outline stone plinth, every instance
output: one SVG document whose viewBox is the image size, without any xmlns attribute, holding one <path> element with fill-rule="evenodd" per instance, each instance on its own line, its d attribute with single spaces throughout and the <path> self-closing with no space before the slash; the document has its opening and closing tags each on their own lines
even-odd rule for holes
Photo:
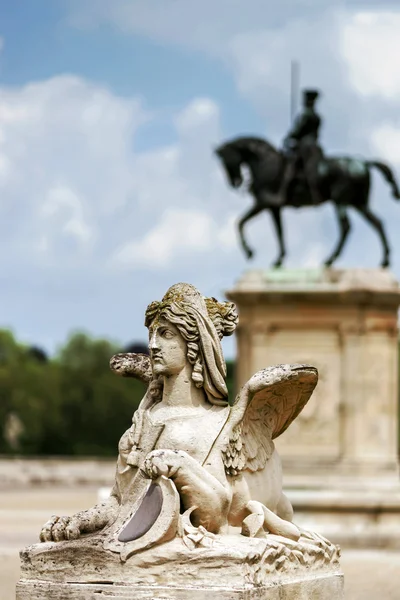
<svg viewBox="0 0 400 600">
<path fill-rule="evenodd" d="M 240 589 L 229 587 L 185 587 L 137 586 L 97 584 L 65 584 L 33 583 L 26 585 L 19 584 L 17 600 L 104 600 L 108 598 L 119 600 L 206 600 L 212 598 L 216 600 L 344 600 L 343 581 L 343 576 L 339 574 L 334 575 L 310 576 L 295 580 L 282 582 L 281 584 L 272 583 L 267 586 L 244 586 Z"/>
<path fill-rule="evenodd" d="M 207 600 L 211 597 L 220 600 L 343 600 L 343 578 L 339 563 L 340 549 L 317 534 L 303 531 L 298 543 L 279 536 L 268 535 L 263 538 L 248 538 L 238 535 L 217 536 L 211 546 L 189 549 L 180 538 L 131 556 L 126 562 L 122 562 L 118 554 L 102 549 L 102 534 L 90 535 L 78 541 L 39 544 L 27 548 L 21 552 L 21 578 L 17 586 L 17 600 L 93 600 L 97 598 L 108 598 L 136 600 Z"/>
<path fill-rule="evenodd" d="M 382 525 L 385 534 L 400 537 L 400 495 L 398 455 L 398 309 L 400 302 L 400 288 L 394 277 L 387 270 L 300 270 L 248 271 L 227 295 L 238 306 L 240 318 L 237 334 L 237 383 L 240 387 L 252 373 L 266 366 L 286 362 L 308 363 L 319 369 L 319 382 L 313 396 L 297 419 L 276 443 L 283 462 L 284 484 L 297 512 L 296 516 L 334 540 L 344 544 L 359 529 L 368 529 L 367 539 L 373 538 L 377 528 L 369 528 L 373 521 Z M 346 539 L 339 535 L 340 523 L 351 526 Z M 362 528 L 356 518 L 362 513 L 367 523 Z M 336 528 L 336 536 L 330 532 Z"/>
</svg>

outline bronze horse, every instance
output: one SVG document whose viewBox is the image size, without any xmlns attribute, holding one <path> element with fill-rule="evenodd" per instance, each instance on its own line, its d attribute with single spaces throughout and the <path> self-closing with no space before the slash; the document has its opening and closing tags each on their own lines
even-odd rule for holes
<svg viewBox="0 0 400 600">
<path fill-rule="evenodd" d="M 248 259 L 254 255 L 247 243 L 244 234 L 244 224 L 264 210 L 270 210 L 278 237 L 280 253 L 272 266 L 280 268 L 286 253 L 281 218 L 281 208 L 287 206 L 299 208 L 309 206 L 315 206 L 305 179 L 301 175 L 301 171 L 291 182 L 283 194 L 282 187 L 289 159 L 284 153 L 278 150 L 265 140 L 254 137 L 240 137 L 218 147 L 215 152 L 222 161 L 230 185 L 235 188 L 240 188 L 243 183 L 242 166 L 247 166 L 251 176 L 251 182 L 248 190 L 254 198 L 254 204 L 239 221 L 238 228 L 242 247 Z M 361 160 L 348 157 L 321 158 L 318 170 L 318 185 L 321 197 L 327 202 L 333 202 L 338 220 L 340 231 L 340 238 L 332 253 L 325 262 L 325 266 L 331 266 L 341 253 L 351 228 L 347 212 L 348 206 L 356 209 L 371 225 L 377 232 L 381 240 L 384 252 L 381 267 L 388 267 L 390 263 L 390 249 L 382 221 L 369 208 L 370 172 L 372 167 L 378 169 L 390 186 L 394 198 L 400 200 L 400 191 L 390 167 L 382 162 Z"/>
</svg>

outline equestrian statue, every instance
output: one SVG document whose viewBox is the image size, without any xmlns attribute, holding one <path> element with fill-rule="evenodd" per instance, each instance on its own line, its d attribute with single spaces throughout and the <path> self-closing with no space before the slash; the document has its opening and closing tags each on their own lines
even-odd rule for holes
<svg viewBox="0 0 400 600">
<path fill-rule="evenodd" d="M 250 259 L 255 254 L 247 242 L 243 232 L 245 224 L 265 209 L 271 212 L 279 243 L 279 254 L 272 266 L 281 267 L 286 253 L 281 217 L 281 209 L 285 207 L 301 208 L 311 206 L 318 206 L 325 202 L 333 202 L 339 225 L 340 235 L 337 245 L 325 262 L 325 266 L 331 266 L 340 255 L 347 239 L 351 228 L 348 212 L 349 207 L 356 209 L 378 233 L 383 247 L 382 267 L 388 267 L 390 263 L 390 248 L 382 221 L 374 214 L 369 205 L 371 168 L 377 169 L 390 186 L 394 198 L 400 201 L 400 191 L 391 168 L 383 162 L 358 159 L 344 156 L 334 157 L 325 156 L 319 144 L 319 133 L 322 119 L 314 108 L 320 93 L 316 90 L 303 90 L 303 108 L 285 139 L 282 149 L 277 149 L 266 140 L 256 137 L 239 137 L 218 147 L 215 151 L 222 163 L 230 185 L 238 190 L 244 182 L 242 167 L 247 167 L 251 177 L 248 189 L 254 200 L 254 204 L 239 221 L 238 227 L 241 244 L 246 256 Z"/>
</svg>

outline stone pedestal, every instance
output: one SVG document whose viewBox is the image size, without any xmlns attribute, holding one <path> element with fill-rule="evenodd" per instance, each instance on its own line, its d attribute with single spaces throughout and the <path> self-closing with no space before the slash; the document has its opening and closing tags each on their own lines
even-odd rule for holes
<svg viewBox="0 0 400 600">
<path fill-rule="evenodd" d="M 400 495 L 398 451 L 398 309 L 400 302 L 400 288 L 394 277 L 387 270 L 283 270 L 246 272 L 227 296 L 238 306 L 240 318 L 237 336 L 237 383 L 240 387 L 254 372 L 269 365 L 294 362 L 311 364 L 319 369 L 319 383 L 309 403 L 276 444 L 282 458 L 285 486 L 301 521 L 341 544 L 354 544 L 365 538 L 370 546 L 374 537 L 377 545 L 400 545 Z"/>
<path fill-rule="evenodd" d="M 339 562 L 340 549 L 315 533 L 303 531 L 300 540 L 296 542 L 271 534 L 261 538 L 249 538 L 239 535 L 216 536 L 211 546 L 198 546 L 190 550 L 179 536 L 171 541 L 135 554 L 125 562 L 115 553 L 103 549 L 102 534 L 89 535 L 77 541 L 37 544 L 21 551 L 21 578 L 17 586 L 16 600 L 90 600 L 110 598 L 121 600 L 237 600 L 343 600 L 343 578 Z"/>
<path fill-rule="evenodd" d="M 208 587 L 185 587 L 137 586 L 111 584 L 60 584 L 42 583 L 18 584 L 17 600 L 103 600 L 107 599 L 122 600 L 206 600 L 212 598 L 216 600 L 344 600 L 343 583 L 343 576 L 339 574 L 317 576 L 306 576 L 296 580 L 284 581 L 280 584 L 274 582 L 266 586 L 245 585 L 240 589 L 228 586 Z"/>
</svg>

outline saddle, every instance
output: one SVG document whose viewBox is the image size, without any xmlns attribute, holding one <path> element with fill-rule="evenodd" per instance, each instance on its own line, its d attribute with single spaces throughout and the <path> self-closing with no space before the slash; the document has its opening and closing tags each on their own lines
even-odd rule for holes
<svg viewBox="0 0 400 600">
<path fill-rule="evenodd" d="M 284 172 L 282 189 L 284 196 L 284 204 L 289 204 L 290 206 L 299 207 L 316 204 L 312 199 L 313 194 L 311 187 L 310 179 L 312 179 L 307 171 L 310 170 L 310 160 L 315 163 L 311 166 L 315 171 L 315 180 L 317 180 L 320 169 L 320 165 L 325 161 L 321 148 L 315 148 L 316 152 L 307 156 L 307 151 L 302 152 L 300 148 L 286 155 L 288 160 L 287 160 Z"/>
</svg>

